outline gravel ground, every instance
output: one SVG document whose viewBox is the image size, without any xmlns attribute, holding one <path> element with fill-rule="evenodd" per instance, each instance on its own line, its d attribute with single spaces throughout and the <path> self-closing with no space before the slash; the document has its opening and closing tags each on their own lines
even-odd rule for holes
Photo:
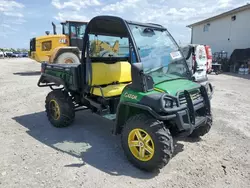
<svg viewBox="0 0 250 188">
<path fill-rule="evenodd" d="M 50 125 L 44 112 L 44 102 L 46 94 L 51 90 L 47 88 L 40 88 L 36 86 L 39 76 L 40 64 L 28 59 L 10 59 L 0 60 L 1 69 L 0 76 L 0 187 L 23 187 L 27 188 L 32 187 L 75 187 L 92 187 L 163 187 L 192 188 L 196 187 L 211 188 L 220 187 L 227 188 L 250 187 L 250 122 L 248 113 L 250 109 L 250 76 L 241 78 L 236 75 L 209 75 L 209 79 L 215 87 L 215 93 L 211 103 L 214 116 L 214 124 L 211 132 L 198 141 L 187 140 L 175 140 L 175 155 L 168 165 L 158 173 L 145 173 L 132 166 L 125 157 L 120 145 L 120 136 L 111 136 L 112 123 L 88 112 L 78 112 L 73 126 L 62 129 L 55 128 Z"/>
</svg>

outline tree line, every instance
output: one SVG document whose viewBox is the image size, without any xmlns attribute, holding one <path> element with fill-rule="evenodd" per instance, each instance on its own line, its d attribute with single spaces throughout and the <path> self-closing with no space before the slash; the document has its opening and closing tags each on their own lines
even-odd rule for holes
<svg viewBox="0 0 250 188">
<path fill-rule="evenodd" d="M 15 48 L 17 49 L 11 48 L 0 48 L 0 51 L 5 52 L 27 52 L 30 50 L 23 48 Z"/>
</svg>

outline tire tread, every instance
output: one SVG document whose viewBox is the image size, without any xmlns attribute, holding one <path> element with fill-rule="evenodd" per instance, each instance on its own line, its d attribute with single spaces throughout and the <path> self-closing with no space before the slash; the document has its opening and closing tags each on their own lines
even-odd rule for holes
<svg viewBox="0 0 250 188">
<path fill-rule="evenodd" d="M 75 116 L 74 107 L 72 101 L 72 100 L 68 94 L 60 90 L 52 90 L 47 96 L 45 102 L 45 107 L 47 116 L 52 125 L 56 127 L 66 127 L 70 125 L 74 120 Z M 49 103 L 52 99 L 56 100 L 58 102 L 60 109 L 60 116 L 59 120 L 55 120 L 50 116 L 49 109 Z"/>
</svg>

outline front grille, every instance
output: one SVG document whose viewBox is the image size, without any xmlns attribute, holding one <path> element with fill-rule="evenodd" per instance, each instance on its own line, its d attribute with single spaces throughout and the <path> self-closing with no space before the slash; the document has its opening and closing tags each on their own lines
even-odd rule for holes
<svg viewBox="0 0 250 188">
<path fill-rule="evenodd" d="M 192 90 L 194 91 L 189 91 L 191 99 L 192 99 L 192 101 L 198 100 L 202 98 L 200 90 Z M 183 92 L 179 94 L 179 101 L 180 105 L 186 104 L 186 102 L 187 104 L 186 99 Z"/>
</svg>

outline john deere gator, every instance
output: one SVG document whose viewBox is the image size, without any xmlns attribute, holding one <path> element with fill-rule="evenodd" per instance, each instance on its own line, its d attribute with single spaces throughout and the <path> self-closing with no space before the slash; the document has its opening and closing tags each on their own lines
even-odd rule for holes
<svg viewBox="0 0 250 188">
<path fill-rule="evenodd" d="M 131 163 L 142 170 L 151 171 L 164 167 L 170 160 L 174 152 L 173 135 L 180 134 L 185 136 L 200 137 L 208 133 L 212 125 L 211 100 L 213 93 L 213 88 L 210 82 L 204 85 L 194 82 L 186 62 L 186 56 L 166 28 L 158 24 L 141 23 L 127 20 L 113 16 L 97 16 L 90 20 L 86 27 L 83 42 L 81 64 L 49 64 L 43 63 L 41 76 L 38 82 L 38 87 L 50 87 L 52 91 L 46 96 L 45 107 L 48 118 L 52 125 L 56 127 L 65 127 L 71 125 L 76 117 L 75 113 L 83 109 L 87 109 L 105 118 L 115 121 L 113 134 L 121 136 L 121 144 L 128 159 Z M 123 46 L 123 53 L 110 53 L 104 57 L 92 52 L 90 45 L 97 35 L 99 40 L 107 40 L 111 44 L 118 40 Z"/>
</svg>

